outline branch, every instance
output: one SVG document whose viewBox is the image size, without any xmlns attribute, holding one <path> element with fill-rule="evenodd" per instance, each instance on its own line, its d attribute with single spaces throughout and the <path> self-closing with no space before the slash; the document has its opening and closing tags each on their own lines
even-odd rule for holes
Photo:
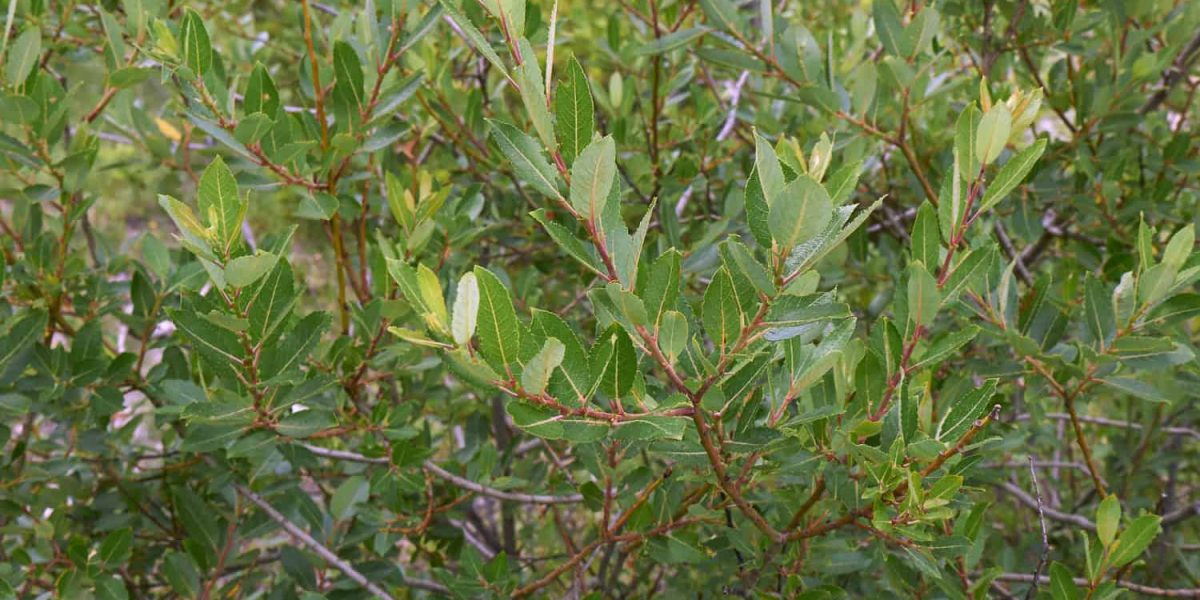
<svg viewBox="0 0 1200 600">
<path fill-rule="evenodd" d="M 1163 72 L 1161 88 L 1151 96 L 1138 112 L 1143 115 L 1156 109 L 1164 102 L 1171 90 L 1185 75 L 1192 57 L 1200 50 L 1200 33 L 1199 31 L 1179 53 L 1169 68 Z"/>
<path fill-rule="evenodd" d="M 426 470 L 444 480 L 472 492 L 498 499 L 529 504 L 568 504 L 581 502 L 583 498 L 580 494 L 561 496 L 509 492 L 489 487 L 456 475 L 427 460 L 422 465 Z M 325 448 L 308 444 L 300 445 L 315 455 L 346 461 L 373 464 L 389 464 L 387 457 L 369 457 L 353 452 Z"/>
<path fill-rule="evenodd" d="M 233 485 L 237 492 L 264 511 L 270 518 L 281 526 L 291 535 L 312 551 L 364 588 L 379 598 L 394 600 L 393 596 L 367 578 L 349 563 L 343 560 L 327 547 L 323 545 L 304 530 L 292 522 L 260 496 L 241 484 L 235 482 Z"/>
<path fill-rule="evenodd" d="M 1174 589 L 1153 587 L 1125 581 L 1116 581 L 1117 586 L 1148 596 L 1184 598 L 1200 598 L 1200 588 L 1178 588 Z M 1033 575 L 1018 573 L 1002 573 L 994 580 L 1001 581 L 1034 583 L 1035 579 Z M 1083 578 L 1074 578 L 1074 584 L 1082 586 L 1089 586 L 1090 582 Z M 1038 575 L 1035 581 L 1039 583 L 1050 583 L 1050 577 L 1045 575 Z"/>
<path fill-rule="evenodd" d="M 1062 512 L 1052 508 L 1043 506 L 1039 507 L 1038 501 L 1024 490 L 1011 482 L 1001 482 L 996 485 L 1010 494 L 1021 503 L 1034 510 L 1040 509 L 1041 513 L 1053 520 L 1074 525 L 1089 531 L 1096 531 L 1095 523 L 1083 516 Z"/>
<path fill-rule="evenodd" d="M 1079 422 L 1123 428 L 1139 430 L 1144 428 L 1143 424 L 1126 421 L 1117 420 L 1101 417 L 1078 415 Z M 1160 432 L 1173 435 L 1189 436 L 1200 440 L 1200 431 L 1184 427 L 1164 427 L 1159 429 Z M 1070 415 L 1063 413 L 1048 413 L 1043 417 L 1053 420 L 1070 420 Z M 1028 414 L 1022 414 L 1014 417 L 1014 421 L 1027 421 L 1032 417 Z"/>
</svg>

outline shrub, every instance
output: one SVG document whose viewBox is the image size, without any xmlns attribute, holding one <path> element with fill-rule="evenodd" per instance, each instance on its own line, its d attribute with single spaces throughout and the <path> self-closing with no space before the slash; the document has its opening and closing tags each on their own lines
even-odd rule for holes
<svg viewBox="0 0 1200 600">
<path fill-rule="evenodd" d="M 309 3 L 9 0 L 0 51 L 0 220 L 4 266 L 0 276 L 0 439 L 0 591 L 7 597 L 624 597 L 628 596 L 919 597 L 1197 595 L 1197 460 L 1195 326 L 1200 257 L 1194 252 L 1197 156 L 1195 117 L 1200 4 L 1037 2 L 794 3 L 656 0 Z"/>
</svg>

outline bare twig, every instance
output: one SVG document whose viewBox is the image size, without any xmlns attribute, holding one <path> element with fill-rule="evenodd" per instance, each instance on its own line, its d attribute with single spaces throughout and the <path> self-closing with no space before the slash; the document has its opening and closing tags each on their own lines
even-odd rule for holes
<svg viewBox="0 0 1200 600">
<path fill-rule="evenodd" d="M 328 563 L 377 597 L 391 600 L 395 598 L 378 585 L 374 583 L 355 568 L 294 523 L 289 520 L 263 498 L 243 485 L 235 482 L 233 485 L 237 492 L 261 509 L 274 521 L 306 547 L 318 555 Z"/>
<path fill-rule="evenodd" d="M 1148 596 L 1183 598 L 1200 598 L 1200 588 L 1161 588 L 1143 585 L 1125 581 L 1117 581 L 1117 585 L 1134 592 Z M 1051 577 L 1044 575 L 1036 576 L 1020 573 L 1002 573 L 995 579 L 1000 581 L 1017 582 L 1031 582 L 1035 580 L 1040 583 L 1049 583 Z M 1074 582 L 1081 586 L 1086 586 L 1091 583 L 1083 578 L 1075 578 Z"/>
<path fill-rule="evenodd" d="M 424 461 L 423 467 L 436 476 L 466 490 L 497 499 L 530 504 L 566 504 L 582 502 L 582 495 L 559 496 L 510 492 L 489 487 L 451 473 L 431 461 Z M 314 454 L 328 458 L 356 462 L 374 464 L 389 464 L 387 457 L 369 457 L 353 452 L 325 448 L 308 444 L 301 445 Z"/>
<path fill-rule="evenodd" d="M 1037 591 L 1039 579 L 1043 568 L 1048 559 L 1050 549 L 1044 511 L 1037 475 L 1032 455 L 1028 460 L 1036 500 L 1042 539 L 1042 551 L 1033 575 L 1032 584 L 1025 596 L 1026 600 L 1030 600 L 1035 597 Z"/>
<path fill-rule="evenodd" d="M 1020 487 L 1009 482 L 1002 482 L 997 484 L 1021 503 L 1035 510 L 1039 510 L 1039 514 L 1060 522 L 1071 524 L 1089 531 L 1096 531 L 1095 523 L 1083 516 L 1059 511 L 1049 507 L 1041 506 L 1037 500 Z"/>
</svg>

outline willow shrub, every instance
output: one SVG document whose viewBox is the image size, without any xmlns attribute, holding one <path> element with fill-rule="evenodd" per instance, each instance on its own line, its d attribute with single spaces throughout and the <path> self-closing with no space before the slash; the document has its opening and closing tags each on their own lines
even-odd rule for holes
<svg viewBox="0 0 1200 600">
<path fill-rule="evenodd" d="M 0 594 L 9 597 L 651 597 L 972 597 L 1032 593 L 1057 599 L 1197 593 L 1197 390 L 1196 109 L 1199 3 L 1174 0 L 1132 3 L 920 1 L 815 3 L 657 0 L 312 3 L 10 0 L 3 16 L 0 197 L 3 257 L 0 344 Z"/>
</svg>

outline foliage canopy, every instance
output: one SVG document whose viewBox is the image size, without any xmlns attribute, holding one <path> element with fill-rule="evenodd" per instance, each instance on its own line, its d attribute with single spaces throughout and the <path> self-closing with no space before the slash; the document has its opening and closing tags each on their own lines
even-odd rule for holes
<svg viewBox="0 0 1200 600">
<path fill-rule="evenodd" d="M 1200 257 L 1195 250 L 1200 3 L 934 0 L 809 3 L 741 0 L 230 2 L 8 0 L 0 47 L 0 441 L 0 597 L 713 597 L 992 597 L 1107 598 L 1122 595 L 1200 595 L 1197 369 Z"/>
</svg>

